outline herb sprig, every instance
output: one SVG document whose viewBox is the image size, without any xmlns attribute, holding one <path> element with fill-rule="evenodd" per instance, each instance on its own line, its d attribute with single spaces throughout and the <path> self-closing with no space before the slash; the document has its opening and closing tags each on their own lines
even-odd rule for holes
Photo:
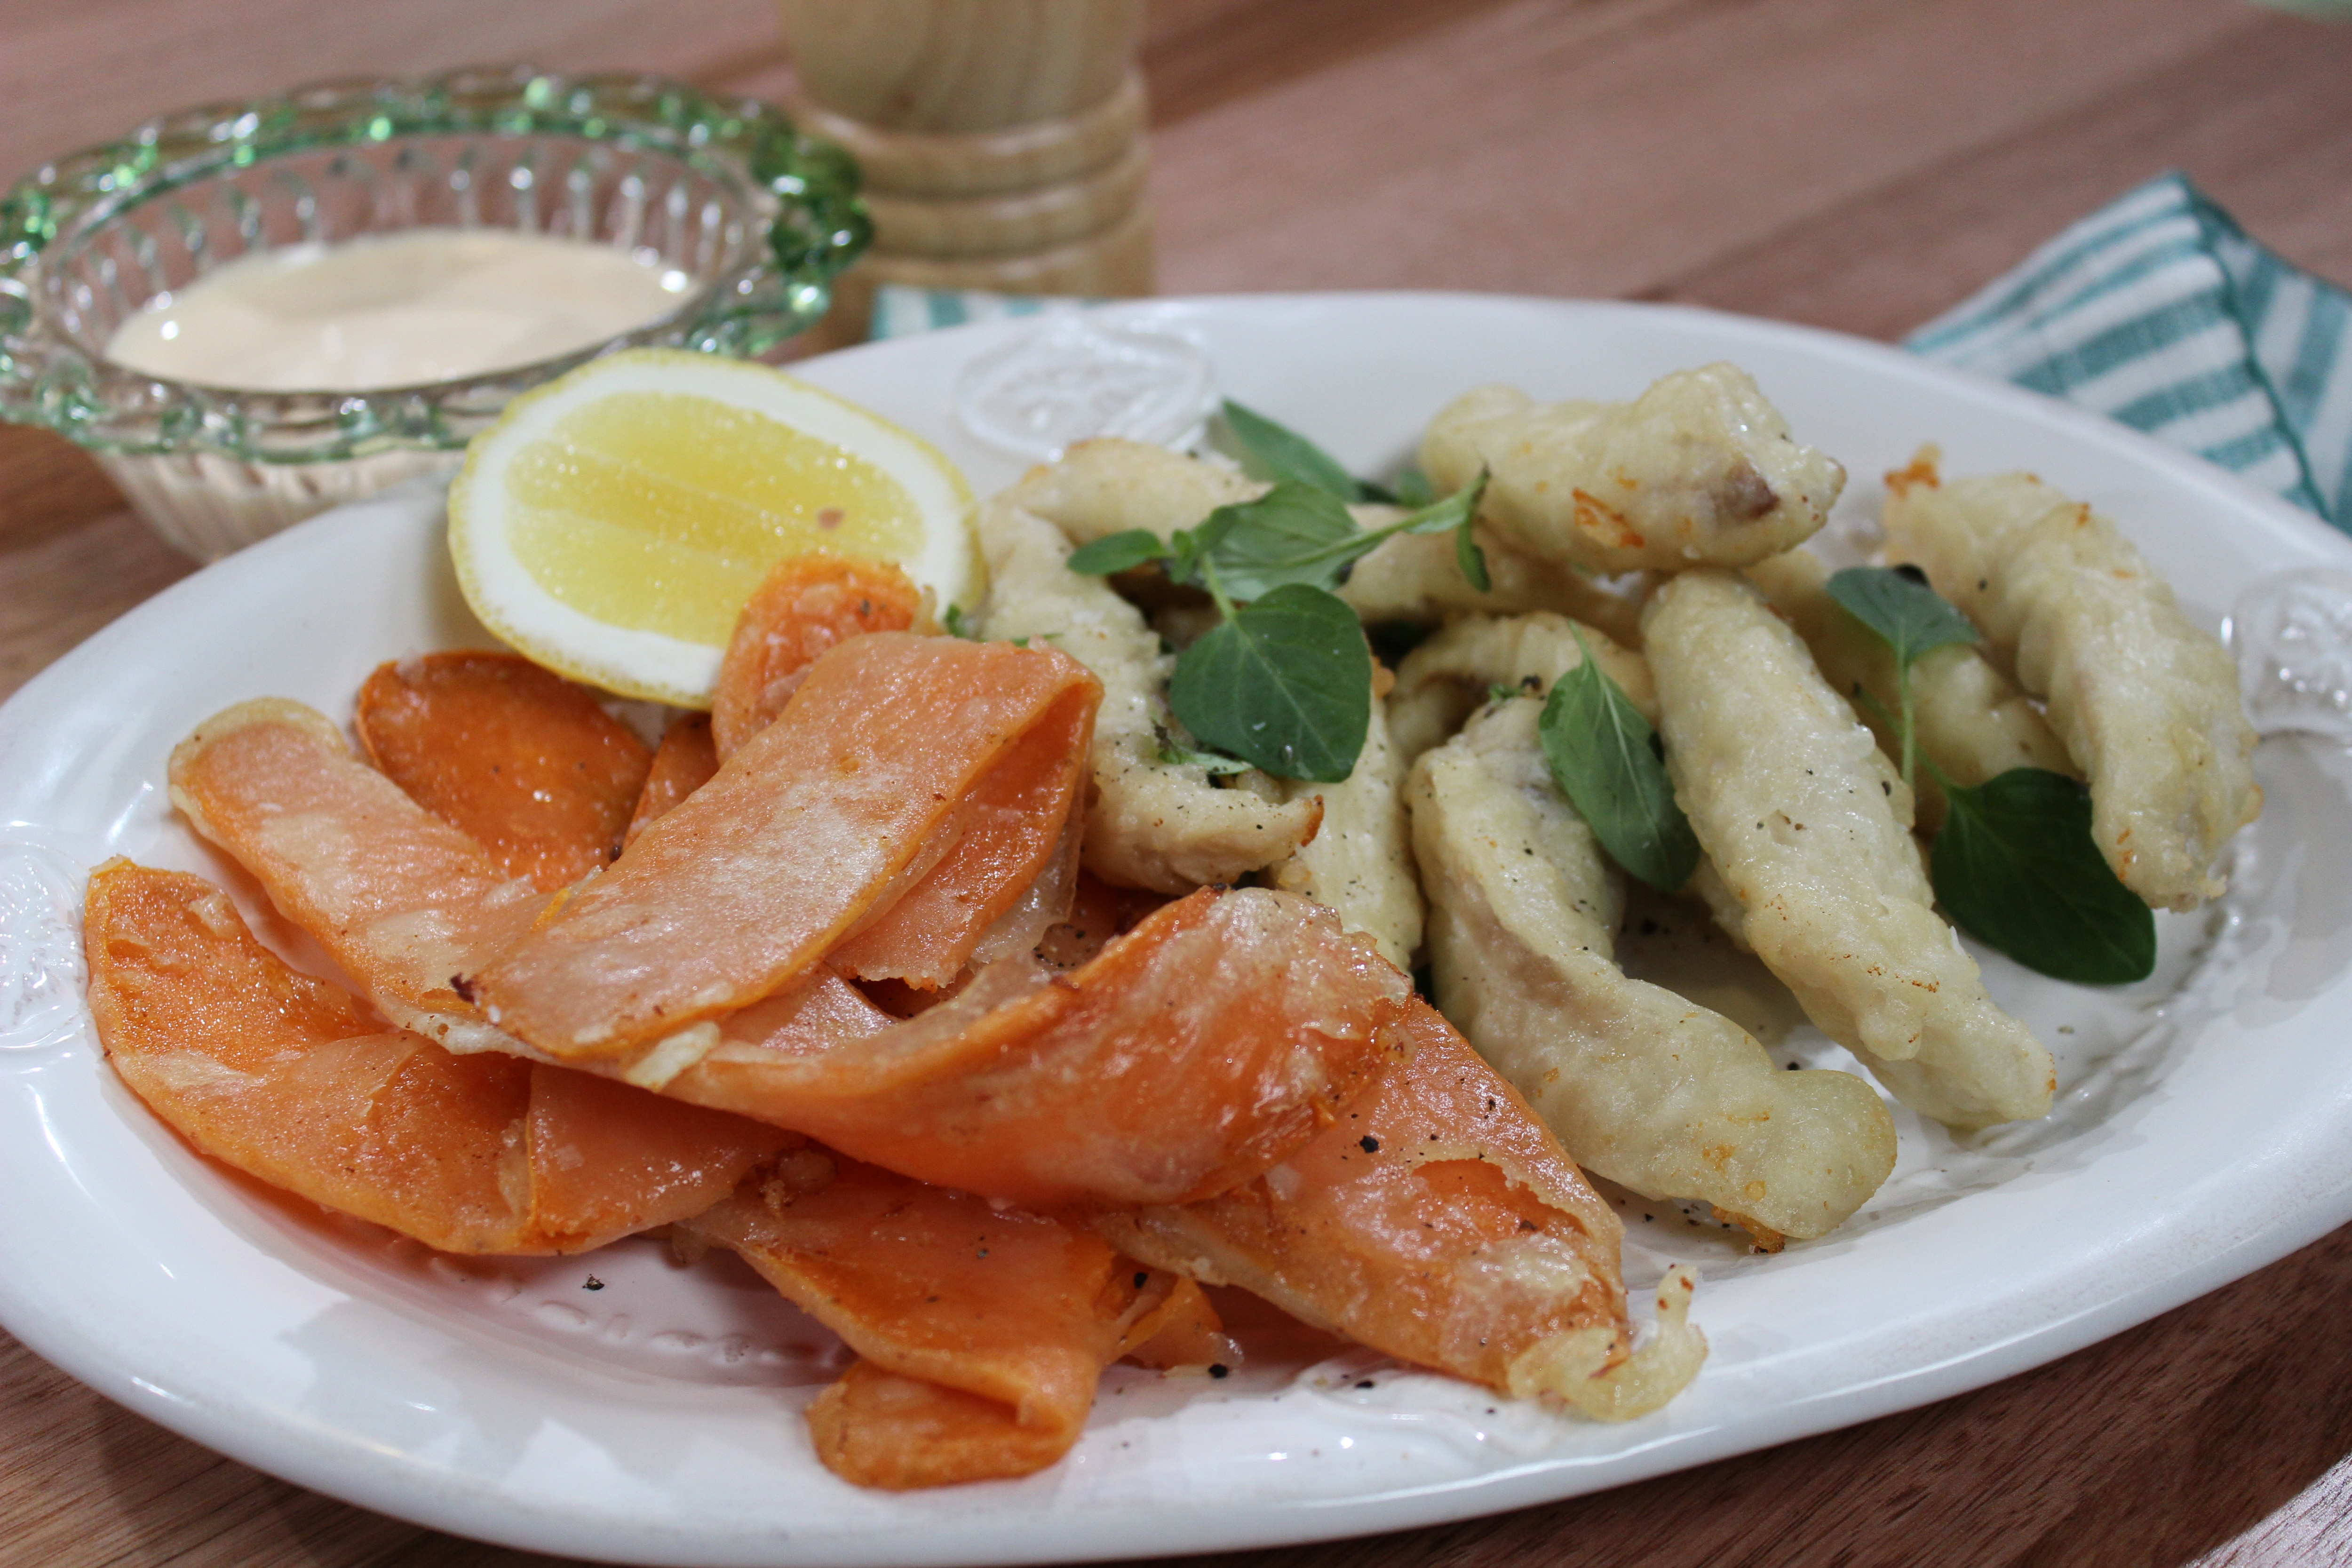
<svg viewBox="0 0 2352 1568">
<path fill-rule="evenodd" d="M 1318 783 L 1339 783 L 1351 773 L 1367 734 L 1372 671 L 1370 653 L 1355 614 L 1334 592 L 1355 562 L 1396 533 L 1454 534 L 1458 564 L 1483 590 L 1485 563 L 1469 533 L 1486 476 L 1468 488 L 1374 529 L 1360 529 L 1337 493 L 1314 483 L 1285 478 L 1257 500 L 1217 509 L 1197 527 L 1163 540 L 1145 530 L 1129 531 L 1093 541 L 1072 553 L 1068 564 L 1080 574 L 1107 574 L 1159 563 L 1172 582 L 1205 588 L 1220 609 L 1221 622 L 1181 654 L 1171 680 L 1170 706 L 1176 717 L 1199 741 L 1273 774 Z"/>
<path fill-rule="evenodd" d="M 1625 870 L 1653 887 L 1670 893 L 1683 887 L 1696 868 L 1701 850 L 1664 770 L 1663 746 L 1654 729 L 1612 678 L 1596 663 L 1581 631 L 1574 631 L 1582 661 L 1555 682 L 1538 722 L 1538 736 L 1552 775 L 1608 853 Z"/>
<path fill-rule="evenodd" d="M 1354 478 L 1335 459 L 1306 437 L 1228 398 L 1222 405 L 1223 444 L 1253 477 L 1273 481 L 1298 481 L 1328 491 L 1345 502 L 1391 503 L 1413 508 L 1424 507 L 1435 499 L 1428 479 L 1418 468 L 1409 468 L 1399 474 L 1392 488 Z"/>
<path fill-rule="evenodd" d="M 1917 749 L 1910 674 L 1918 659 L 1935 649 L 1978 641 L 1975 626 L 1912 570 L 1857 567 L 1832 574 L 1827 588 L 1836 602 L 1886 644 L 1895 656 L 1898 702 L 1894 713 L 1880 712 L 1896 731 L 1903 778 L 1912 785 L 1916 764 L 1924 764 L 1948 803 L 1946 818 L 1930 848 L 1930 883 L 1946 913 L 1962 929 L 2028 967 L 2055 978 L 2085 984 L 2122 984 L 2145 979 L 2153 970 L 2158 952 L 2152 911 L 2119 882 L 2093 837 L 2091 801 L 2084 785 L 2057 773 L 2029 767 L 2014 768 L 1976 786 L 1958 785 Z"/>
</svg>

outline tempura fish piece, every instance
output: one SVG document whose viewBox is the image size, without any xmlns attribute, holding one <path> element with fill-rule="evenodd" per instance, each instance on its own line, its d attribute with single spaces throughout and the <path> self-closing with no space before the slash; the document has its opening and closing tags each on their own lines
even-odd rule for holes
<svg viewBox="0 0 2352 1568">
<path fill-rule="evenodd" d="M 507 872 L 551 893 L 602 868 L 615 857 L 651 764 L 651 753 L 635 734 L 607 713 L 591 692 L 512 653 L 468 650 L 428 654 L 380 666 L 360 688 L 353 727 L 370 761 L 417 802 L 482 844 Z"/>
<path fill-rule="evenodd" d="M 1906 1106 L 1950 1124 L 1969 1127 L 2044 1115 L 2056 1088 L 2050 1054 L 1988 996 L 1976 964 L 1932 908 L 1933 897 L 1910 826 L 1911 795 L 1866 729 L 1820 676 L 1802 643 L 1745 581 L 1718 571 L 1685 573 L 1658 590 L 1645 615 L 1645 653 L 1656 682 L 1668 772 L 1696 836 L 1741 915 L 1738 934 L 1793 993 L 1817 1026 L 1861 1057 Z"/>
<path fill-rule="evenodd" d="M 736 1251 L 785 1296 L 838 1334 L 862 1358 L 805 1413 L 821 1461 L 856 1485 L 904 1489 L 1030 1474 L 1059 1460 L 1082 1432 L 1103 1368 L 1183 1318 L 1215 1325 L 1214 1314 L 1192 1281 L 1133 1265 L 1092 1234 L 1052 1217 L 999 1205 L 810 1149 L 786 1157 L 774 1175 L 679 1226 L 687 1234 Z"/>
<path fill-rule="evenodd" d="M 1268 798 L 1286 803 L 1314 797 L 1321 801 L 1321 824 L 1312 840 L 1265 870 L 1265 885 L 1301 895 L 1334 910 L 1345 928 L 1371 936 L 1383 957 L 1401 970 L 1410 970 L 1423 936 L 1423 907 L 1402 800 L 1405 763 L 1391 743 L 1381 689 L 1390 679 L 1384 669 L 1376 673 L 1365 742 L 1349 778 L 1333 785 L 1267 778 L 1253 786 Z"/>
<path fill-rule="evenodd" d="M 711 705 L 712 739 L 717 758 L 722 761 L 778 715 L 816 659 L 846 637 L 877 631 L 907 631 L 923 617 L 922 595 L 897 564 L 884 562 L 803 552 L 784 557 L 772 567 L 746 602 L 721 660 Z"/>
<path fill-rule="evenodd" d="M 91 875 L 85 930 L 91 1008 L 110 1064 L 146 1104 L 205 1153 L 310 1200 L 392 1227 L 445 1251 L 515 1253 L 576 1252 L 691 1215 L 727 1195 L 745 1174 L 794 1139 L 781 1130 L 563 1069 L 497 1055 L 453 1056 L 414 1032 L 388 1030 L 338 987 L 297 973 L 256 942 L 226 895 L 201 878 L 111 861 Z"/>
<path fill-rule="evenodd" d="M 1409 794 L 1415 840 L 1431 900 L 1431 970 L 1438 1004 L 1483 1057 L 1520 1089 L 1578 1163 L 1648 1197 L 1703 1200 L 1740 1221 L 1766 1245 L 1823 1235 L 1865 1202 L 1891 1172 L 1896 1151 L 1894 1122 L 1876 1093 L 1854 1076 L 1829 1070 L 1782 1071 L 1739 1026 L 1664 988 L 1627 978 L 1612 956 L 1623 899 L 1620 877 L 1552 778 L 1536 731 L 1541 703 L 1529 696 L 1496 704 L 1415 766 Z"/>
<path fill-rule="evenodd" d="M 1328 1130 L 1249 1185 L 1209 1203 L 1103 1215 L 1097 1226 L 1125 1254 L 1210 1283 L 1239 1284 L 1305 1321 L 1385 1352 L 1524 1397 L 1550 1396 L 1601 1419 L 1626 1419 L 1660 1407 L 1695 1376 L 1706 1347 L 1686 1319 L 1691 1277 L 1675 1269 L 1659 1290 L 1659 1333 L 1634 1353 L 1621 1272 L 1622 1224 L 1513 1089 L 1417 996 L 1408 1016 L 1414 1048 Z"/>
<path fill-rule="evenodd" d="M 1057 461 L 1031 468 L 1001 498 L 1008 503 L 1054 524 L 1074 545 L 1139 528 L 1165 539 L 1178 531 L 1194 528 L 1217 508 L 1254 500 L 1271 488 L 1236 472 L 1164 447 L 1116 437 L 1075 442 Z"/>
<path fill-rule="evenodd" d="M 986 968 L 952 997 L 901 1023 L 829 977 L 724 1020 L 715 1047 L 667 1082 L 665 1093 L 793 1128 L 850 1155 L 929 1182 L 1042 1209 L 1077 1204 L 1165 1204 L 1209 1197 L 1249 1180 L 1315 1134 L 1337 1108 L 1397 1056 L 1410 983 L 1324 909 L 1273 889 L 1203 889 L 1153 912 L 1074 972 L 1055 974 L 1029 961 L 1009 961 Z"/>
<path fill-rule="evenodd" d="M 1935 649 L 1915 662 L 1911 673 L 1916 745 L 1944 774 L 1963 786 L 1977 786 L 2010 769 L 2030 766 L 2077 777 L 2064 746 L 2024 693 L 1976 647 L 1954 645 Z M 1887 721 L 1900 705 L 1894 655 L 1884 641 L 1841 607 L 1828 592 L 1829 567 L 1809 551 L 1801 550 L 1769 558 L 1747 569 L 1746 574 L 1798 631 L 1831 687 L 1850 697 L 1864 692 L 1872 702 L 1855 699 L 1856 714 L 1869 725 L 1890 759 L 1900 758 L 1900 737 Z M 1924 829 L 1940 826 L 1945 812 L 1941 790 L 1924 772 L 1914 780 L 1917 821 Z"/>
<path fill-rule="evenodd" d="M 1822 527 L 1845 480 L 1839 464 L 1790 438 L 1787 423 L 1744 371 L 1726 363 L 1664 376 L 1633 402 L 1538 404 L 1523 392 L 1501 385 L 1475 389 L 1440 412 L 1423 441 L 1421 465 L 1442 493 L 1466 488 L 1483 467 L 1491 474 L 1480 513 L 1509 542 L 1539 557 L 1600 574 L 1645 568 L 1674 572 L 1696 564 L 1744 565 L 1798 544 Z"/>
<path fill-rule="evenodd" d="M 1395 747 L 1406 765 L 1454 733 L 1496 687 L 1526 688 L 1540 693 L 1584 661 L 1576 638 L 1580 631 L 1597 663 L 1654 725 L 1657 714 L 1654 685 L 1646 661 L 1593 626 L 1555 614 L 1538 613 L 1510 616 L 1465 616 L 1411 651 L 1400 665 L 1396 684 L 1388 700 L 1388 716 Z"/>
<path fill-rule="evenodd" d="M 1072 544 L 1055 526 L 999 497 L 981 507 L 977 530 L 991 577 L 991 595 L 983 624 L 989 636 L 1056 648 L 1089 668 L 1104 687 L 1089 758 L 1093 795 L 1087 810 L 1082 861 L 1094 875 L 1118 885 L 1180 894 L 1202 885 L 1231 883 L 1290 854 L 1314 836 L 1320 817 L 1319 797 L 1275 804 L 1247 791 L 1216 787 L 1203 766 L 1169 760 L 1173 721 L 1165 703 L 1171 660 L 1139 612 L 1098 577 L 1079 575 L 1066 566 Z"/>
<path fill-rule="evenodd" d="M 1634 637 L 1639 602 L 1574 570 L 1524 552 L 1483 524 L 1474 531 L 1487 563 L 1491 587 L 1482 593 L 1463 577 L 1451 536 L 1395 535 L 1353 563 L 1338 593 L 1367 622 L 1433 623 L 1457 613 L 1512 614 L 1535 609 L 1561 611 L 1608 627 L 1622 641 Z M 1198 526 L 1218 507 L 1254 500 L 1270 487 L 1213 464 L 1161 447 L 1109 437 L 1074 444 L 1056 463 L 1031 469 L 1006 495 L 1012 503 L 1051 522 L 1075 545 L 1137 528 L 1164 538 Z M 1347 508 L 1360 528 L 1374 528 L 1404 515 L 1401 508 L 1366 502 Z"/>
<path fill-rule="evenodd" d="M 814 665 L 781 716 L 742 745 L 712 780 L 648 827 L 613 866 L 470 978 L 488 1021 L 560 1059 L 624 1057 L 786 988 L 823 958 L 847 973 L 937 985 L 953 978 L 991 925 L 1024 896 L 1054 855 L 1077 796 L 1099 685 L 1080 666 L 1055 651 L 877 631 L 841 642 Z"/>
<path fill-rule="evenodd" d="M 1433 623 L 1462 612 L 1511 614 L 1535 609 L 1559 610 L 1609 627 L 1622 641 L 1637 636 L 1638 600 L 1570 568 L 1526 552 L 1482 524 L 1473 531 L 1486 558 L 1491 586 L 1482 593 L 1463 577 L 1451 536 L 1393 535 L 1352 564 L 1338 593 L 1367 622 Z M 1053 523 L 1074 545 L 1138 528 L 1167 539 L 1178 531 L 1197 528 L 1216 508 L 1254 500 L 1270 487 L 1213 464 L 1156 446 L 1109 437 L 1074 444 L 1056 463 L 1032 468 L 1006 495 L 1010 502 Z M 1402 508 L 1364 502 L 1347 507 L 1360 527 L 1370 530 L 1403 516 Z"/>
<path fill-rule="evenodd" d="M 1935 588 L 1975 621 L 2029 691 L 2046 699 L 2050 721 L 2091 784 L 2095 838 L 2121 881 L 2154 907 L 2186 910 L 2225 889 L 2210 868 L 2226 839 L 2258 816 L 2262 798 L 2250 764 L 2257 738 L 2242 712 L 2235 667 L 2218 641 L 2182 616 L 2169 588 L 2109 521 L 2028 474 L 2013 473 L 1940 483 L 1932 448 L 1890 480 L 1884 519 L 1893 559 L 1922 565 Z"/>
<path fill-rule="evenodd" d="M 1640 605 L 1651 584 L 1645 574 L 1607 582 L 1528 552 L 1505 541 L 1484 522 L 1472 529 L 1486 564 L 1490 587 L 1482 593 L 1462 574 L 1452 535 L 1394 534 L 1355 563 L 1337 593 L 1366 624 L 1402 623 L 1430 626 L 1461 615 L 1511 616 L 1535 611 L 1557 612 L 1601 629 L 1621 644 L 1638 644 Z M 1402 514 L 1399 508 L 1359 506 L 1350 509 L 1360 527 L 1373 527 Z"/>
</svg>

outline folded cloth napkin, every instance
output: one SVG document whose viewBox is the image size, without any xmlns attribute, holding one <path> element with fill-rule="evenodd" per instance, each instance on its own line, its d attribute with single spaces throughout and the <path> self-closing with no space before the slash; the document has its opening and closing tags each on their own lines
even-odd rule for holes
<svg viewBox="0 0 2352 1568">
<path fill-rule="evenodd" d="M 2155 179 L 2071 226 L 1970 299 L 1915 331 L 1905 344 L 1921 354 L 2070 400 L 2198 454 L 2352 532 L 2352 296 L 2267 251 L 2178 173 Z"/>
<path fill-rule="evenodd" d="M 2164 174 L 2066 228 L 1972 298 L 1915 331 L 1905 344 L 1920 354 L 2070 400 L 2201 456 L 2352 532 L 2352 295 L 2268 252 L 2179 174 Z M 878 339 L 970 321 L 1077 308 L 1085 302 L 886 286 L 877 291 L 871 334 Z"/>
</svg>

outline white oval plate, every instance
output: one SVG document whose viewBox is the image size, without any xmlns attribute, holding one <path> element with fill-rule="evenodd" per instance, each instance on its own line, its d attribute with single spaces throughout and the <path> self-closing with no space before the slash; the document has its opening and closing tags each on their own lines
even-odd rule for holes
<svg viewBox="0 0 2352 1568">
<path fill-rule="evenodd" d="M 1667 1411 L 1621 1427 L 1567 1419 L 1360 1355 L 1307 1368 L 1272 1346 L 1259 1367 L 1216 1384 L 1117 1369 L 1076 1452 L 1037 1478 L 903 1497 L 857 1491 L 814 1464 L 797 1409 L 839 1362 L 830 1340 L 733 1267 L 674 1268 L 645 1242 L 576 1259 L 454 1261 L 289 1201 L 193 1155 L 104 1068 L 81 997 L 77 907 L 86 868 L 112 852 L 224 877 L 257 918 L 259 902 L 171 816 L 161 784 L 168 748 L 210 711 L 256 694 L 290 695 L 338 714 L 379 660 L 486 640 L 453 592 L 434 496 L 410 493 L 328 514 L 192 576 L 88 641 L 0 709 L 0 1319 L 29 1346 L 114 1399 L 198 1441 L 300 1484 L 425 1524 L 538 1551 L 655 1563 L 971 1563 L 1200 1552 L 1390 1530 L 1552 1500 L 1769 1445 L 1955 1394 L 2040 1363 L 2223 1284 L 2352 1219 L 2352 1053 L 2342 1047 L 2352 952 L 2352 769 L 2340 751 L 2289 739 L 2262 749 L 2269 811 L 2237 850 L 2231 899 L 2194 917 L 2168 917 L 2159 977 L 2118 994 L 2054 985 L 1993 961 L 1991 984 L 2057 1047 L 2067 1090 L 2049 1121 L 1961 1142 L 1906 1117 L 1904 1165 L 1872 1208 L 1826 1241 L 1746 1257 L 1715 1228 L 1633 1214 L 1628 1274 L 1652 1279 L 1667 1256 L 1696 1259 L 1712 1360 Z M 1630 396 L 1658 374 L 1725 357 L 1748 367 L 1807 440 L 1844 460 L 1853 477 L 1835 529 L 1874 514 L 1881 474 L 1932 437 L 1956 472 L 2025 466 L 2117 517 L 2209 625 L 2252 582 L 2284 571 L 2352 565 L 2352 544 L 2304 515 L 2114 425 L 1857 340 L 1691 310 L 1437 295 L 1360 295 L 1158 301 L 1114 312 L 1149 353 L 1089 351 L 1121 362 L 1205 360 L 1220 390 L 1304 428 L 1361 473 L 1404 458 L 1432 411 L 1473 384 L 1509 380 L 1543 395 Z M 1006 351 L 1038 325 L 1010 321 L 862 348 L 796 368 L 938 442 L 987 494 L 1019 466 L 968 432 L 954 406 L 963 369 L 992 354 L 976 384 L 1003 394 Z M 1049 366 L 1014 368 L 1045 400 L 1066 396 Z M 1826 1062 L 1835 1050 L 1799 1030 L 1776 1048 Z"/>
</svg>

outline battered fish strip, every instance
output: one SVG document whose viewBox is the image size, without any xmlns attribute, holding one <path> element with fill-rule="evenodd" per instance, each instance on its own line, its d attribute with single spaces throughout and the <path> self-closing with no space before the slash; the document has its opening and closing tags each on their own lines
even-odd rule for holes
<svg viewBox="0 0 2352 1568">
<path fill-rule="evenodd" d="M 1139 612 L 1099 578 L 1072 573 L 1066 566 L 1071 542 L 1055 526 L 1001 496 L 981 507 L 977 529 L 992 585 L 983 625 L 992 638 L 1031 638 L 1031 646 L 1055 647 L 1089 668 L 1104 687 L 1089 757 L 1094 795 L 1086 820 L 1083 859 L 1087 870 L 1112 883 L 1178 894 L 1202 885 L 1229 883 L 1292 854 L 1316 834 L 1322 807 L 1315 795 L 1276 804 L 1248 791 L 1219 788 L 1203 767 L 1161 760 L 1173 725 L 1164 696 L 1172 663 Z"/>
<path fill-rule="evenodd" d="M 1323 812 L 1320 827 L 1309 842 L 1265 871 L 1265 885 L 1307 897 L 1335 910 L 1345 929 L 1371 936 L 1384 959 L 1409 973 L 1423 931 L 1423 906 L 1402 798 L 1406 763 L 1392 742 L 1381 689 L 1390 678 L 1382 670 L 1376 674 L 1364 746 L 1349 778 L 1334 785 L 1267 778 L 1249 787 L 1285 804 L 1319 795 Z"/>
<path fill-rule="evenodd" d="M 1649 568 L 1674 572 L 1698 563 L 1741 566 L 1792 547 L 1821 529 L 1843 486 L 1844 471 L 1832 459 L 1790 438 L 1787 423 L 1744 371 L 1721 363 L 1666 375 L 1631 403 L 1568 402 L 1546 405 L 1512 387 L 1492 386 L 1469 392 L 1438 414 L 1423 440 L 1421 465 L 1442 494 L 1467 487 L 1483 466 L 1491 473 L 1480 513 L 1508 542 L 1542 558 L 1600 574 Z"/>
<path fill-rule="evenodd" d="M 1977 786 L 2008 770 L 2025 765 L 2078 777 L 2064 745 L 2017 685 L 1973 647 L 1947 646 L 1919 658 L 1911 670 L 1916 745 L 1943 773 L 1962 786 Z M 1877 705 L 1856 700 L 1856 714 L 1870 726 L 1889 758 L 1900 758 L 1900 737 L 1885 717 L 1897 710 L 1899 696 L 1894 655 L 1885 643 L 1843 609 L 1828 593 L 1829 568 L 1817 556 L 1801 549 L 1758 563 L 1745 573 L 1804 639 L 1824 678 L 1842 694 L 1866 693 Z M 1945 812 L 1941 790 L 1924 772 L 1914 780 L 1917 822 L 1926 830 L 1940 826 Z"/>
<path fill-rule="evenodd" d="M 1644 614 L 1645 652 L 1657 685 L 1667 763 L 1678 802 L 1741 916 L 1738 934 L 1793 992 L 1817 1026 L 1861 1057 L 1906 1107 L 1958 1127 L 2042 1116 L 2055 1090 L 2053 1061 L 2029 1032 L 1990 1001 L 1975 963 L 1937 915 L 1911 826 L 1911 796 L 1871 735 L 1817 671 L 1803 644 L 1748 584 L 1724 572 L 1694 571 L 1661 587 Z"/>
<path fill-rule="evenodd" d="M 1461 574 L 1451 536 L 1393 535 L 1354 563 L 1338 594 L 1368 625 L 1386 622 L 1434 623 L 1459 612 L 1510 614 L 1537 609 L 1560 611 L 1607 628 L 1622 642 L 1637 637 L 1638 597 L 1593 581 L 1582 573 L 1524 552 L 1483 525 L 1475 531 L 1487 562 L 1491 589 L 1482 594 Z M 1056 464 L 1033 468 L 1008 493 L 1013 502 L 1055 524 L 1075 545 L 1137 528 L 1165 538 L 1197 526 L 1217 507 L 1255 500 L 1269 488 L 1221 467 L 1162 447 L 1108 437 L 1075 444 Z M 1360 528 L 1375 528 L 1404 515 L 1399 507 L 1362 503 L 1348 509 Z"/>
<path fill-rule="evenodd" d="M 1507 617 L 1469 616 L 1453 624 L 1406 655 L 1388 702 L 1388 717 L 1395 745 L 1407 764 L 1455 732 L 1496 686 L 1521 687 L 1531 681 L 1539 692 L 1583 663 L 1575 635 L 1580 628 L 1596 661 L 1654 725 L 1657 716 L 1654 684 L 1646 661 L 1596 628 L 1556 614 L 1536 613 Z"/>
<path fill-rule="evenodd" d="M 1696 1199 L 1714 1205 L 1772 1247 L 1781 1236 L 1818 1237 L 1852 1215 L 1885 1180 L 1896 1153 L 1894 1122 L 1877 1094 L 1853 1075 L 1827 1070 L 1785 1071 L 1738 1025 L 1664 988 L 1628 978 L 1612 960 L 1613 935 L 1622 913 L 1622 879 L 1552 778 L 1536 731 L 1541 704 L 1530 696 L 1496 704 L 1415 765 L 1409 792 L 1415 841 L 1431 900 L 1431 964 L 1437 1002 L 1479 1052 L 1520 1089 L 1579 1163 L 1651 1198 Z"/>
<path fill-rule="evenodd" d="M 2095 837 L 2120 880 L 2154 907 L 2186 910 L 2225 889 L 2210 867 L 2226 839 L 2258 816 L 2262 799 L 2249 760 L 2257 739 L 2242 712 L 2235 668 L 2218 641 L 2182 616 L 2168 587 L 2108 521 L 2028 474 L 2011 473 L 1941 484 L 1932 447 L 1890 480 L 1885 520 L 1892 559 L 1923 566 L 1932 584 L 1979 626 L 2026 689 L 2045 699 L 2051 723 L 2091 784 Z"/>
</svg>

